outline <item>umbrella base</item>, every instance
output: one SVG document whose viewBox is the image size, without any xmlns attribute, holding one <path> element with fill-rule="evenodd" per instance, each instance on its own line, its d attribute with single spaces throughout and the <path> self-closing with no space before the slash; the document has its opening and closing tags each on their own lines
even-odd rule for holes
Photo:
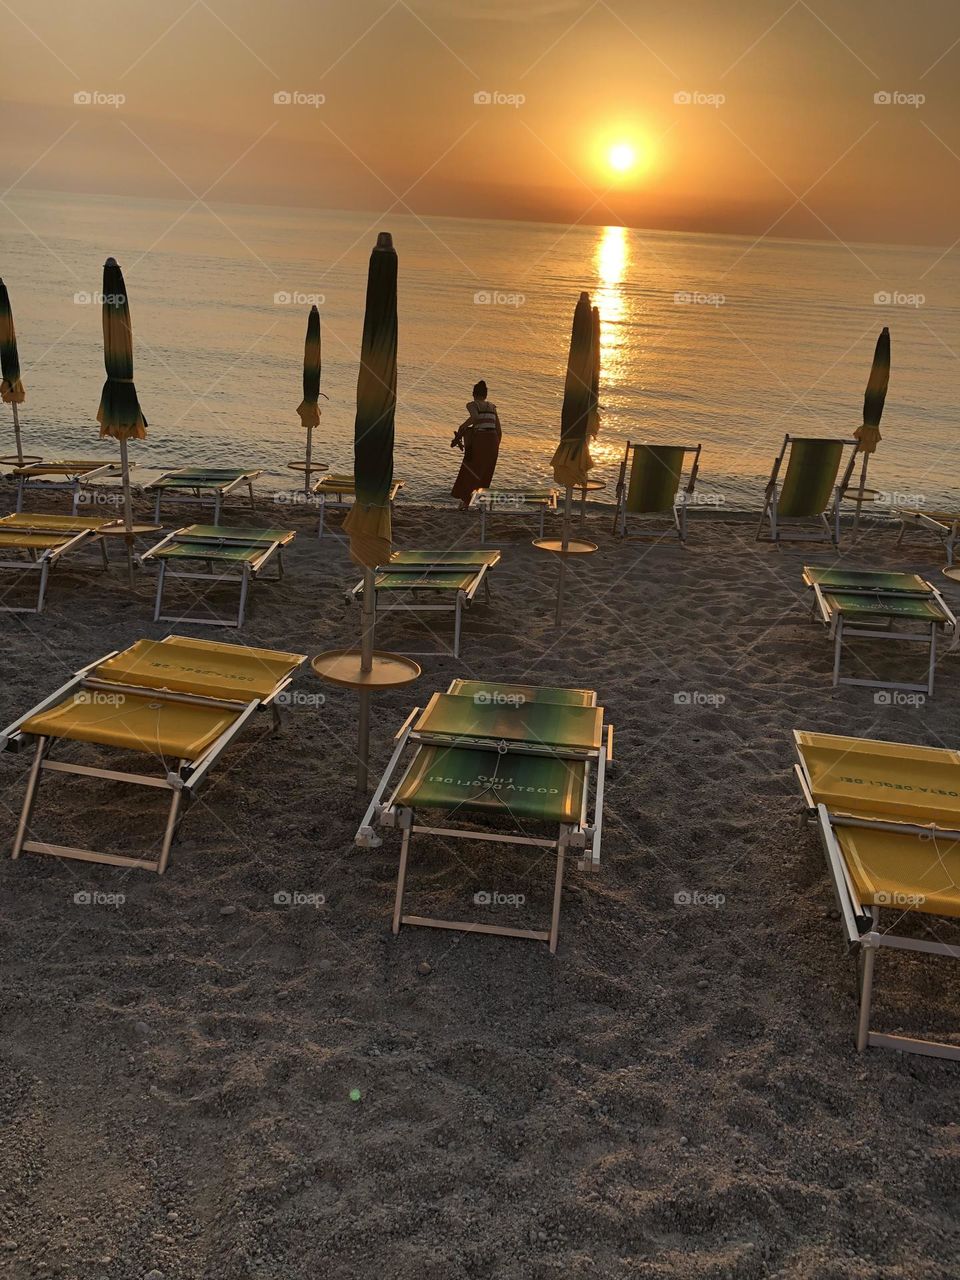
<svg viewBox="0 0 960 1280">
<path fill-rule="evenodd" d="M 598 545 L 588 541 L 579 539 L 568 539 L 565 552 L 562 539 L 535 539 L 532 544 L 534 547 L 557 554 L 589 554 L 598 551 Z"/>
<path fill-rule="evenodd" d="M 419 678 L 423 671 L 419 664 L 402 655 L 378 651 L 374 651 L 371 671 L 367 672 L 361 670 L 361 650 L 333 650 L 322 653 L 311 661 L 311 667 L 320 678 L 347 688 L 374 691 L 401 687 Z"/>
</svg>

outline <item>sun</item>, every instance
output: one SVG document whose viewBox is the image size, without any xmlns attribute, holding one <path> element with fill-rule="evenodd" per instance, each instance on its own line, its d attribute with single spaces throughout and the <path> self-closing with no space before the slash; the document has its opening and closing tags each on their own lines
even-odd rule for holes
<svg viewBox="0 0 960 1280">
<path fill-rule="evenodd" d="M 637 154 L 635 148 L 627 142 L 618 142 L 610 147 L 607 156 L 608 164 L 615 172 L 623 174 L 634 168 L 637 162 Z"/>
</svg>

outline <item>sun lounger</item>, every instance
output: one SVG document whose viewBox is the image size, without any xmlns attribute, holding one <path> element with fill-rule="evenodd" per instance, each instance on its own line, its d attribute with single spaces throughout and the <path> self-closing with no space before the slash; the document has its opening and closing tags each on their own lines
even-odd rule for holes
<svg viewBox="0 0 960 1280">
<path fill-rule="evenodd" d="M 159 521 L 162 500 L 172 505 L 193 506 L 213 505 L 214 524 L 218 524 L 225 499 L 242 488 L 246 488 L 251 508 L 255 512 L 253 482 L 262 471 L 237 468 L 189 467 L 168 472 L 144 486 L 145 492 L 155 494 L 154 520 Z"/>
<path fill-rule="evenodd" d="M 813 590 L 815 610 L 834 642 L 833 685 L 845 684 L 920 692 L 933 695 L 938 633 L 949 633 L 952 647 L 958 640 L 957 620 L 936 588 L 916 574 L 869 571 L 836 567 L 808 566 L 803 569 L 803 582 Z M 841 655 L 844 641 L 857 638 L 923 644 L 928 646 L 927 680 L 923 683 L 886 682 L 876 679 L 845 677 L 840 675 Z"/>
<path fill-rule="evenodd" d="M 766 489 L 757 539 L 768 538 L 776 543 L 788 540 L 828 540 L 839 546 L 841 503 L 845 478 L 837 483 L 844 447 L 856 448 L 856 440 L 797 437 L 788 434 L 774 463 Z M 787 465 L 782 482 L 778 483 L 780 470 L 786 457 Z M 764 532 L 769 520 L 769 536 Z M 788 520 L 797 524 L 783 525 Z"/>
<path fill-rule="evenodd" d="M 947 512 L 925 511 L 917 509 L 898 509 L 896 513 L 900 521 L 900 530 L 896 545 L 914 545 L 904 543 L 904 537 L 908 525 L 927 531 L 937 537 L 943 544 L 946 555 L 946 561 L 948 568 L 954 564 L 954 553 L 960 528 L 960 512 Z"/>
<path fill-rule="evenodd" d="M 72 512 L 76 515 L 82 498 L 94 500 L 99 496 L 95 489 L 97 483 L 121 475 L 121 468 L 118 462 L 107 460 L 94 460 L 63 459 L 46 462 L 42 461 L 15 467 L 11 473 L 17 484 L 16 511 L 21 513 L 26 489 L 34 489 L 38 492 L 66 491 L 72 494 Z"/>
<path fill-rule="evenodd" d="M 343 509 L 350 507 L 355 499 L 355 486 L 353 473 L 331 473 L 321 477 L 312 485 L 312 492 L 316 498 L 319 508 L 318 539 L 324 536 L 326 508 Z M 393 481 L 387 498 L 392 511 L 394 502 L 398 493 L 404 486 L 405 481 Z"/>
<path fill-rule="evenodd" d="M 479 511 L 481 528 L 480 541 L 485 543 L 488 518 L 511 515 L 526 519 L 533 518 L 539 521 L 539 537 L 543 539 L 545 514 L 558 510 L 558 489 L 551 485 L 533 485 L 528 487 L 511 489 L 499 488 L 480 489 L 474 494 L 471 505 Z"/>
<path fill-rule="evenodd" d="M 876 954 L 884 948 L 960 959 L 960 946 L 892 931 L 920 915 L 960 919 L 960 753 L 948 750 L 797 731 L 793 733 L 799 762 L 796 769 L 809 817 L 816 820 L 848 944 L 857 948 L 860 965 L 860 999 L 856 1041 L 858 1050 L 873 1046 L 960 1060 L 960 1043 L 940 1043 L 903 1035 L 883 1034 L 869 1030 Z"/>
<path fill-rule="evenodd" d="M 36 606 L 0 605 L 0 612 L 39 613 L 43 610 L 50 571 L 65 557 L 93 541 L 99 545 L 104 570 L 108 567 L 106 545 L 102 534 L 104 530 L 115 528 L 119 522 L 113 519 L 83 516 L 64 516 L 21 512 L 0 518 L 0 572 L 15 574 L 19 578 L 32 572 L 40 575 Z"/>
<path fill-rule="evenodd" d="M 269 705 L 278 724 L 276 700 L 305 660 L 303 655 L 169 636 L 161 641 L 141 640 L 125 651 L 112 653 L 78 671 L 68 682 L 0 733 L 0 749 L 19 751 L 35 738 L 35 751 L 12 851 L 15 860 L 23 851 L 164 873 L 183 806 L 193 798 L 201 781 L 255 712 Z M 113 854 L 28 839 L 39 781 L 46 772 L 129 783 L 172 793 L 159 852 L 154 857 Z M 97 762 L 91 765 L 51 759 L 53 748 L 67 742 L 89 744 L 152 759 L 159 771 L 151 774 L 121 772 Z"/>
<path fill-rule="evenodd" d="M 154 621 L 189 621 L 202 625 L 242 627 L 249 587 L 275 559 L 277 567 L 277 578 L 283 578 L 282 552 L 295 538 L 295 531 L 269 528 L 191 525 L 170 534 L 143 555 L 140 561 L 156 560 L 159 566 L 155 604 Z M 231 582 L 239 583 L 239 602 L 236 617 L 224 618 L 210 614 L 162 615 L 164 588 L 168 579 L 196 582 L 204 581 L 219 585 Z M 206 572 L 192 566 L 198 561 L 206 562 Z"/>
<path fill-rule="evenodd" d="M 445 694 L 434 694 L 424 710 L 415 707 L 396 737 L 396 747 L 355 838 L 361 848 L 380 844 L 373 825 L 401 829 L 402 837 L 392 928 L 395 935 L 403 924 L 477 932 L 547 941 L 552 954 L 557 943 L 565 855 L 576 848 L 580 867 L 599 865 L 605 772 L 612 755 L 612 727 L 604 727 L 604 713 L 590 690 L 546 688 L 455 679 Z M 422 834 L 469 841 L 487 841 L 554 851 L 557 858 L 550 929 L 541 931 L 408 915 L 402 911 L 412 836 Z M 416 815 L 424 810 L 436 815 L 434 821 L 465 819 L 460 825 L 419 825 Z M 556 835 L 534 834 L 533 827 Z"/>
<path fill-rule="evenodd" d="M 463 610 L 471 604 L 482 585 L 487 602 L 490 598 L 488 573 L 500 562 L 501 554 L 498 550 L 448 550 L 444 551 L 403 551 L 394 553 L 388 565 L 377 567 L 375 581 L 375 602 L 378 616 L 390 611 L 405 612 L 455 612 L 453 657 L 459 657 Z M 363 583 L 362 579 L 349 594 L 354 602 L 362 599 Z"/>
<path fill-rule="evenodd" d="M 613 530 L 626 537 L 628 515 L 671 517 L 681 544 L 686 542 L 687 508 L 696 485 L 702 446 L 698 444 L 689 446 L 636 444 L 628 441 L 621 464 L 616 491 L 616 512 Z M 682 484 L 686 454 L 693 454 L 687 484 Z M 652 530 L 633 535 L 643 538 L 660 538 L 663 530 Z"/>
</svg>

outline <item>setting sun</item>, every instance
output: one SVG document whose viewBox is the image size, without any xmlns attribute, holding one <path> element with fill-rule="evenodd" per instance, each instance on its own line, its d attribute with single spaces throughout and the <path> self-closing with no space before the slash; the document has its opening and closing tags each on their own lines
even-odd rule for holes
<svg viewBox="0 0 960 1280">
<path fill-rule="evenodd" d="M 637 155 L 634 147 L 628 143 L 620 142 L 610 148 L 608 154 L 608 162 L 611 168 L 620 173 L 625 173 L 634 168 L 637 161 Z"/>
</svg>

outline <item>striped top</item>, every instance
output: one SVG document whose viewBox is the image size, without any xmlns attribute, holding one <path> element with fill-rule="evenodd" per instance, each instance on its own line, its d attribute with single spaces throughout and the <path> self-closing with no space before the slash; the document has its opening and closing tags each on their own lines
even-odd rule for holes
<svg viewBox="0 0 960 1280">
<path fill-rule="evenodd" d="M 492 402 L 488 401 L 470 401 L 467 406 L 468 411 L 475 409 L 476 415 L 473 425 L 476 430 L 495 430 L 497 425 L 497 416 L 496 407 Z"/>
</svg>

